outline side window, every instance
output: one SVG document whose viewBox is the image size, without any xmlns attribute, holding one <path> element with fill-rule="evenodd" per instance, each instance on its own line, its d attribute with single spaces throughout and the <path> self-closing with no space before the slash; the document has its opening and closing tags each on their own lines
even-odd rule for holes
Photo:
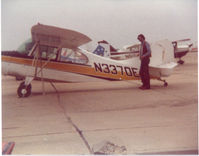
<svg viewBox="0 0 199 156">
<path fill-rule="evenodd" d="M 42 59 L 45 59 L 56 60 L 57 56 L 57 48 L 53 47 L 46 46 L 40 45 L 40 50 Z"/>
<path fill-rule="evenodd" d="M 88 63 L 88 59 L 79 49 L 75 49 L 74 51 L 74 49 L 62 48 L 61 51 L 61 56 L 60 61 L 65 62 L 69 62 L 82 64 L 86 64 Z"/>
</svg>

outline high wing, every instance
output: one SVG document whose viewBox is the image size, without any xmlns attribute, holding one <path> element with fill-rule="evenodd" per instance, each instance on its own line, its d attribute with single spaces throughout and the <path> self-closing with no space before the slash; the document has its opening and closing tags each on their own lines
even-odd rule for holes
<svg viewBox="0 0 199 156">
<path fill-rule="evenodd" d="M 83 34 L 76 31 L 71 30 L 67 29 L 59 28 L 54 26 L 50 26 L 41 24 L 36 24 L 38 25 L 33 26 L 31 30 L 32 38 L 32 39 L 34 42 L 38 42 L 42 45 L 58 47 L 65 47 L 73 49 L 78 47 L 82 45 L 91 41 L 91 39 L 87 36 Z"/>
</svg>

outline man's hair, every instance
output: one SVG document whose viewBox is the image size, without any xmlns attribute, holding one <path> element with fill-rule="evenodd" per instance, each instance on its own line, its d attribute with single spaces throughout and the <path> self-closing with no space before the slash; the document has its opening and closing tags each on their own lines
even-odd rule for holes
<svg viewBox="0 0 199 156">
<path fill-rule="evenodd" d="M 145 38 L 143 34 L 139 34 L 138 37 L 139 38 L 140 37 L 144 39 L 145 41 Z"/>
</svg>

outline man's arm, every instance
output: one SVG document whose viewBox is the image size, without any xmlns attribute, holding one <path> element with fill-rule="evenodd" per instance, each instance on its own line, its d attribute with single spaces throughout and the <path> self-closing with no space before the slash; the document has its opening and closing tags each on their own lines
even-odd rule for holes
<svg viewBox="0 0 199 156">
<path fill-rule="evenodd" d="M 146 48 L 147 48 L 147 52 L 141 57 L 143 58 L 149 56 L 151 56 L 151 49 L 149 43 L 145 42 Z"/>
</svg>

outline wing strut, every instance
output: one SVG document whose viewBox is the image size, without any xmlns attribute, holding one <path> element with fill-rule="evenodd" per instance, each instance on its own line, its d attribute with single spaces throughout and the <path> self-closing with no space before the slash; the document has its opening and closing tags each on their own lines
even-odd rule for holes
<svg viewBox="0 0 199 156">
<path fill-rule="evenodd" d="M 44 79 L 43 70 L 45 67 L 50 61 L 53 57 L 53 55 L 49 56 L 47 60 L 44 64 L 42 61 L 42 54 L 41 54 L 39 41 L 37 42 L 36 42 L 31 50 L 28 55 L 30 56 L 34 54 L 32 53 L 35 53 L 32 62 L 32 67 L 34 67 L 34 76 L 26 76 L 25 81 L 21 83 L 19 87 L 18 88 L 18 96 L 21 97 L 26 97 L 30 95 L 31 93 L 31 84 L 32 80 L 37 78 L 39 77 L 41 78 L 42 86 L 42 92 L 44 96 L 45 94 L 45 90 Z M 59 47 L 56 52 L 59 56 L 60 47 Z M 42 75 L 39 75 L 40 74 Z"/>
</svg>

